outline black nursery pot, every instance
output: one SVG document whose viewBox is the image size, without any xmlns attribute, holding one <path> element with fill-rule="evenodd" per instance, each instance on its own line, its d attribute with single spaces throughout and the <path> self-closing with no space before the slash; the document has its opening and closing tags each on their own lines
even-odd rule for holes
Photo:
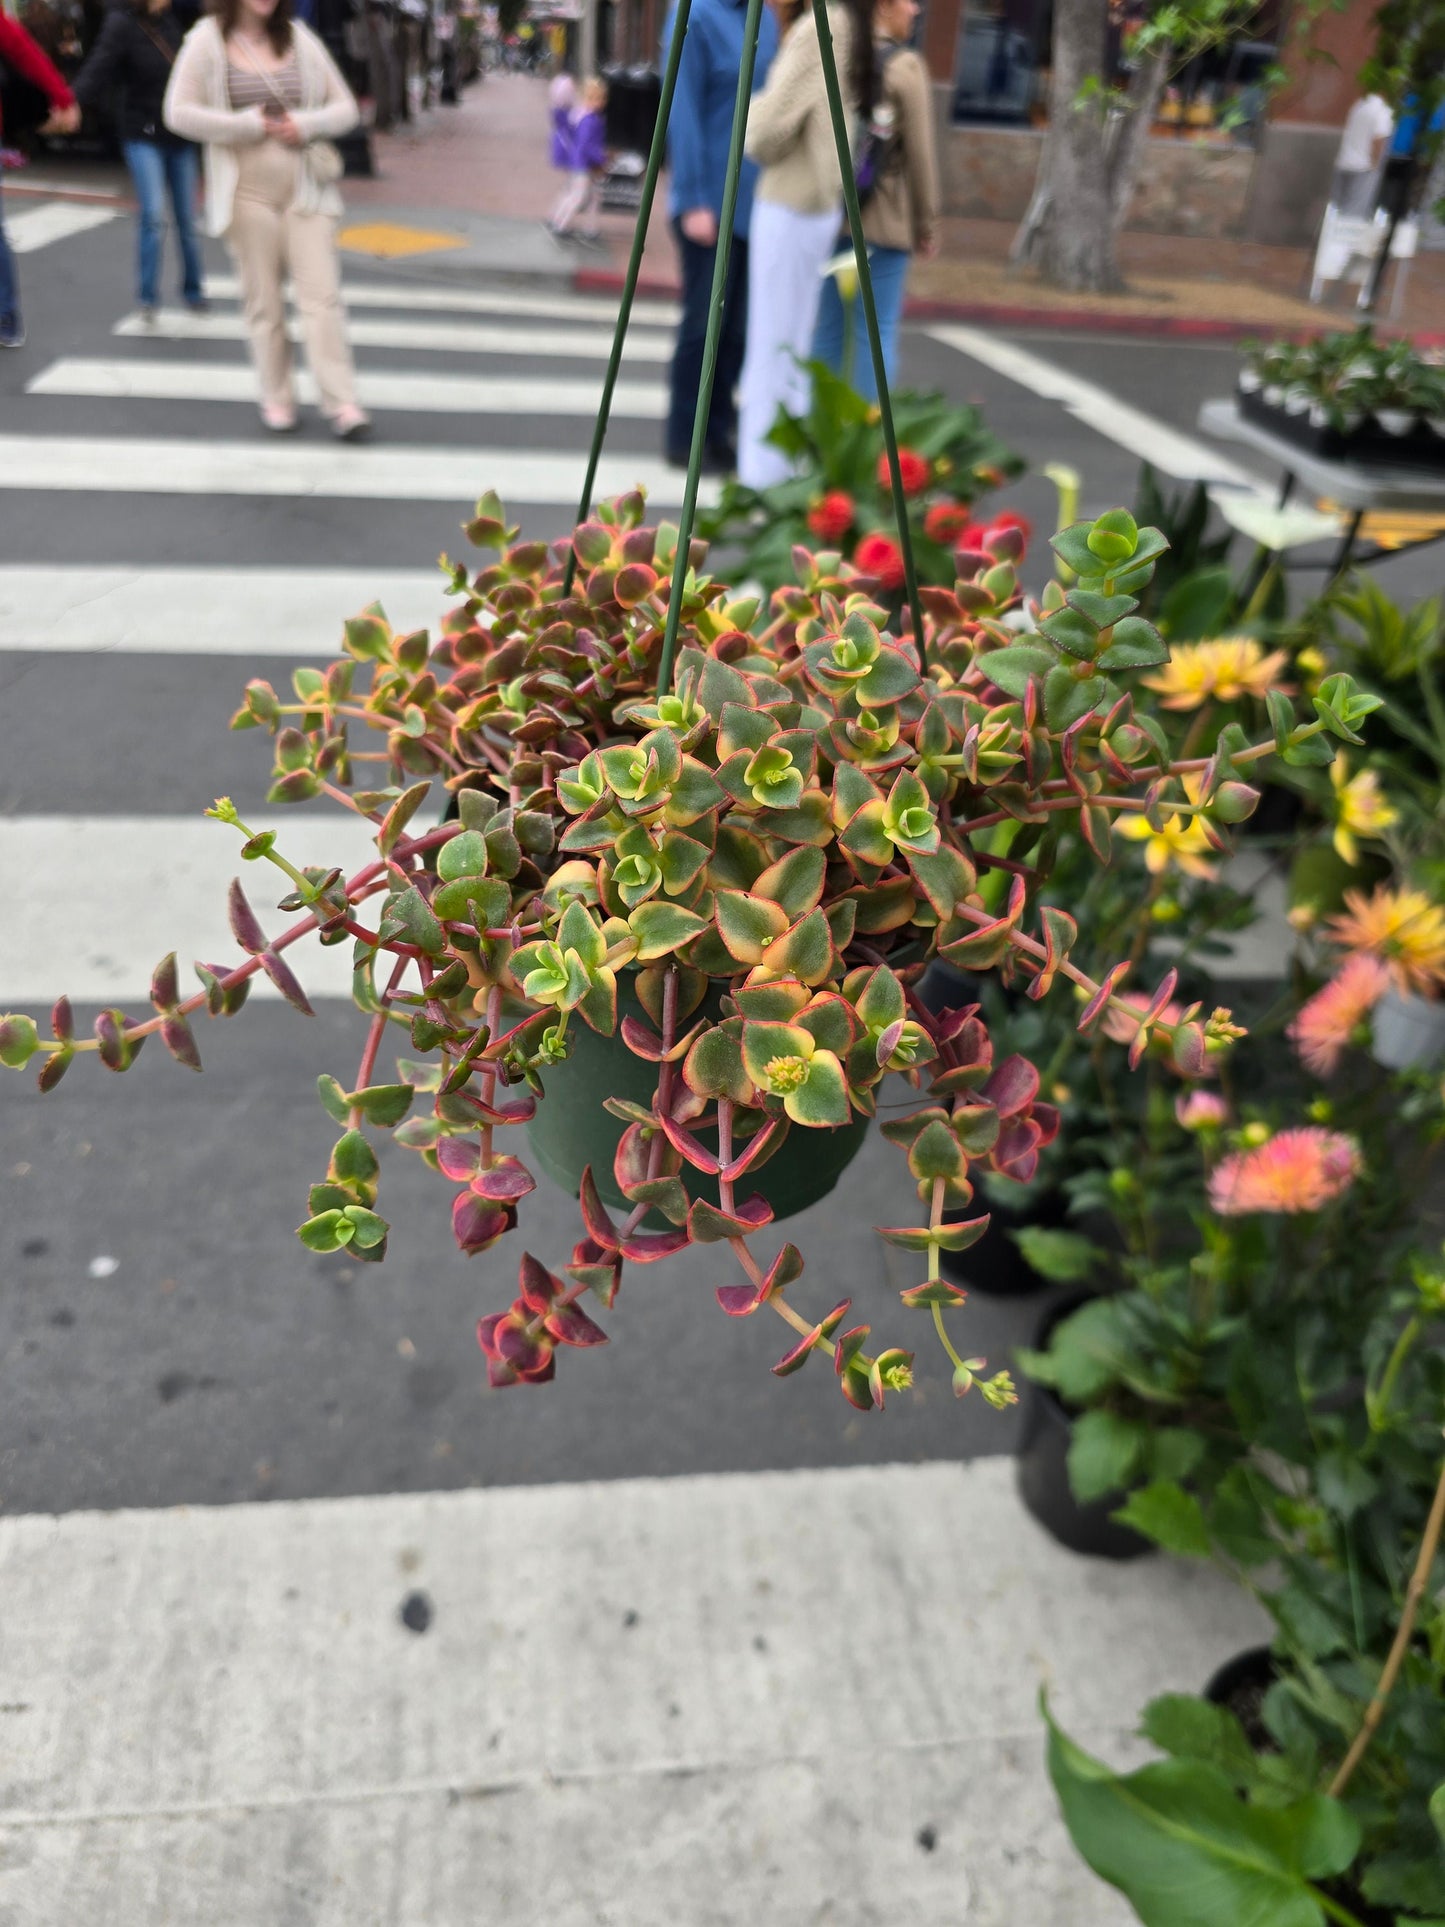
<svg viewBox="0 0 1445 1927">
<path fill-rule="evenodd" d="M 1016 1485 L 1027 1510 L 1061 1545 L 1081 1554 L 1118 1560 L 1132 1559 L 1154 1549 L 1150 1541 L 1109 1516 L 1127 1496 L 1122 1491 L 1085 1504 L 1075 1498 L 1069 1479 L 1067 1457 L 1072 1438 L 1073 1418 L 1052 1390 L 1028 1380 L 1024 1381 L 1022 1425 L 1016 1458 Z M 1054 1327 L 1090 1298 L 1088 1293 L 1075 1293 L 1056 1300 L 1046 1308 L 1035 1335 L 1035 1349 L 1046 1349 Z"/>
<path fill-rule="evenodd" d="M 1205 1700 L 1235 1714 L 1255 1752 L 1276 1751 L 1276 1745 L 1262 1722 L 1263 1699 L 1280 1672 L 1271 1647 L 1259 1646 L 1242 1651 L 1220 1666 L 1208 1681 L 1203 1694 Z"/>
</svg>

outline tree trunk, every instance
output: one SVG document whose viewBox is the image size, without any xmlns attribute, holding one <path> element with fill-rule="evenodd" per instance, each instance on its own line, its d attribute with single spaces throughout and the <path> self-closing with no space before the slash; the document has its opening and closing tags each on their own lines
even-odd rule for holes
<svg viewBox="0 0 1445 1927">
<path fill-rule="evenodd" d="M 1015 254 L 1060 287 L 1089 292 L 1111 291 L 1121 284 L 1114 258 L 1112 201 L 1106 146 L 1106 118 L 1098 90 L 1104 82 L 1108 0 L 1057 0 L 1054 16 L 1050 123 L 1035 194 Z M 1081 99 L 1088 82 L 1093 91 Z"/>
<path fill-rule="evenodd" d="M 1110 292 L 1123 286 L 1116 259 L 1115 239 L 1128 213 L 1147 137 L 1168 71 L 1168 56 L 1163 48 L 1145 57 L 1132 75 L 1123 111 L 1109 114 L 1104 105 L 1108 0 L 1058 0 L 1054 14 L 1052 88 L 1049 120 L 1033 195 L 1010 252 L 1013 262 L 1034 267 L 1056 285 L 1077 291 Z"/>
<path fill-rule="evenodd" d="M 1114 234 L 1118 234 L 1127 218 L 1143 155 L 1144 144 L 1155 117 L 1168 72 L 1168 59 L 1164 48 L 1159 48 L 1145 57 L 1131 77 L 1125 114 L 1116 124 L 1109 159 L 1111 208 Z"/>
</svg>

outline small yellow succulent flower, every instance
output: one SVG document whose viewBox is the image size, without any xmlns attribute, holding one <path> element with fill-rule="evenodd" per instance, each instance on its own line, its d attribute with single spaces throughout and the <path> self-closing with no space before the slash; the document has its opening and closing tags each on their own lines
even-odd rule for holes
<svg viewBox="0 0 1445 1927">
<path fill-rule="evenodd" d="M 1155 830 L 1143 812 L 1127 814 L 1117 825 L 1119 833 L 1129 839 L 1143 842 L 1145 866 L 1152 875 L 1161 875 L 1172 866 L 1191 875 L 1207 878 L 1214 874 L 1213 864 L 1208 860 L 1213 851 L 1202 822 L 1196 814 L 1172 814 L 1162 818 L 1162 828 Z M 1184 780 L 1185 793 L 1191 802 L 1199 802 L 1200 782 L 1199 776 L 1186 776 Z"/>
<path fill-rule="evenodd" d="M 1367 768 L 1350 778 L 1346 756 L 1339 754 L 1330 766 L 1330 777 L 1334 792 L 1335 825 L 1333 844 L 1341 859 L 1353 867 L 1358 861 L 1358 837 L 1377 838 L 1398 820 L 1398 814 L 1381 790 L 1376 772 Z"/>
<path fill-rule="evenodd" d="M 1199 708 L 1208 701 L 1233 702 L 1245 696 L 1263 698 L 1271 688 L 1280 686 L 1280 677 L 1289 659 L 1284 651 L 1265 652 L 1257 640 L 1241 636 L 1180 645 L 1172 650 L 1170 660 L 1153 675 L 1143 678 L 1145 685 L 1161 693 L 1163 708 L 1182 711 Z"/>
</svg>

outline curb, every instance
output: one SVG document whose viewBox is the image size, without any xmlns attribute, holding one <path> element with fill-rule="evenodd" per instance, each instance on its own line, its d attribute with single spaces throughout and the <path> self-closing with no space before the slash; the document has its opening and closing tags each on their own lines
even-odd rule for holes
<svg viewBox="0 0 1445 1927">
<path fill-rule="evenodd" d="M 1107 314 L 1092 309 L 1044 308 L 1020 304 L 951 301 L 912 296 L 905 301 L 904 318 L 911 321 L 954 321 L 996 326 L 1202 341 L 1237 342 L 1262 336 L 1303 340 L 1347 325 L 1348 316 L 1322 312 L 1319 324 L 1274 327 L 1262 320 L 1247 322 L 1200 316 L 1155 316 L 1137 313 Z M 575 292 L 620 293 L 626 277 L 612 269 L 578 268 L 570 282 Z M 678 300 L 682 291 L 674 282 L 639 278 L 635 295 L 647 299 Z M 1418 347 L 1445 347 L 1445 333 L 1427 330 L 1409 336 Z M 1388 337 L 1408 333 L 1376 320 L 1377 332 Z"/>
</svg>

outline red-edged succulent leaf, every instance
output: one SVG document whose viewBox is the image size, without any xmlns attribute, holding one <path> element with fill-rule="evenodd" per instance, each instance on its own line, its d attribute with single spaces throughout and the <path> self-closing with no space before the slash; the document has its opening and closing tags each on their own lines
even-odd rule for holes
<svg viewBox="0 0 1445 1927">
<path fill-rule="evenodd" d="M 734 1183 L 760 1160 L 771 1147 L 783 1127 L 781 1120 L 774 1119 L 769 1121 L 749 1140 L 740 1154 L 721 1174 L 726 1182 Z"/>
<path fill-rule="evenodd" d="M 966 1300 L 966 1291 L 948 1280 L 941 1278 L 927 1280 L 915 1287 L 901 1290 L 900 1297 L 904 1306 L 911 1309 L 938 1306 L 944 1308 L 961 1306 Z"/>
<path fill-rule="evenodd" d="M 529 1252 L 523 1252 L 519 1266 L 519 1285 L 522 1302 L 530 1312 L 540 1315 L 551 1310 L 555 1302 L 565 1296 L 565 1289 L 560 1280 Z"/>
<path fill-rule="evenodd" d="M 762 1301 L 758 1288 L 750 1281 L 715 1287 L 715 1298 L 722 1309 L 728 1316 L 739 1317 L 749 1316 L 757 1310 Z"/>
<path fill-rule="evenodd" d="M 1193 1022 L 1176 1025 L 1171 1046 L 1171 1059 L 1176 1070 L 1185 1077 L 1197 1078 L 1204 1076 L 1207 1068 L 1206 1038 L 1202 1026 Z"/>
<path fill-rule="evenodd" d="M 464 1191 L 454 1199 L 452 1210 L 453 1233 L 459 1247 L 465 1255 L 472 1256 L 488 1249 L 516 1224 L 516 1209 L 480 1198 L 470 1191 Z"/>
<path fill-rule="evenodd" d="M 574 1304 L 557 1305 L 544 1319 L 544 1329 L 560 1343 L 571 1347 L 586 1348 L 607 1343 L 608 1336 L 587 1314 Z"/>
<path fill-rule="evenodd" d="M 736 1207 L 734 1215 L 730 1216 L 705 1200 L 696 1200 L 689 1211 L 687 1233 L 695 1243 L 723 1242 L 735 1237 L 746 1237 L 770 1223 L 773 1215 L 771 1207 L 761 1196 L 755 1195 Z"/>
<path fill-rule="evenodd" d="M 171 951 L 156 967 L 153 973 L 150 986 L 150 999 L 156 1011 L 164 1013 L 174 1007 L 179 1002 L 179 988 L 176 953 Z"/>
<path fill-rule="evenodd" d="M 668 1257 L 685 1248 L 691 1240 L 691 1234 L 686 1226 L 655 1233 L 634 1233 L 622 1239 L 620 1246 L 621 1256 L 629 1261 L 643 1264 L 652 1263 Z"/>
<path fill-rule="evenodd" d="M 203 1069 L 198 1049 L 187 1020 L 177 1012 L 172 1012 L 163 1018 L 160 1031 L 164 1046 L 176 1061 L 198 1072 Z"/>
<path fill-rule="evenodd" d="M 811 1352 L 818 1347 L 818 1340 L 830 1340 L 851 1307 L 851 1298 L 840 1302 L 829 1314 L 798 1341 L 771 1369 L 772 1374 L 780 1377 L 789 1375 L 802 1367 Z"/>
<path fill-rule="evenodd" d="M 1127 974 L 1130 967 L 1127 961 L 1116 965 L 1110 970 L 1094 995 L 1088 1002 L 1076 1023 L 1077 1032 L 1087 1035 L 1101 1019 L 1117 986 Z"/>
<path fill-rule="evenodd" d="M 554 1368 L 552 1341 L 548 1335 L 533 1329 L 530 1322 L 518 1316 L 514 1307 L 512 1313 L 500 1321 L 495 1332 L 496 1354 L 523 1380 L 529 1382 L 543 1382 L 553 1376 Z"/>
<path fill-rule="evenodd" d="M 61 996 L 54 1003 L 51 1014 L 51 1024 L 54 1037 L 62 1041 L 70 1041 L 74 1035 L 74 1019 L 71 1001 L 68 996 Z"/>
<path fill-rule="evenodd" d="M 436 1145 L 437 1164 L 442 1174 L 454 1182 L 467 1183 L 475 1176 L 480 1164 L 480 1146 L 476 1139 L 468 1137 L 444 1137 Z"/>
<path fill-rule="evenodd" d="M 239 879 L 231 879 L 228 895 L 228 916 L 232 933 L 237 943 L 250 954 L 258 955 L 266 950 L 268 941 L 262 928 L 242 889 Z"/>
<path fill-rule="evenodd" d="M 661 1127 L 668 1140 L 689 1164 L 708 1175 L 717 1175 L 721 1168 L 718 1157 L 704 1146 L 696 1137 L 673 1118 L 664 1116 L 660 1119 Z"/>
<path fill-rule="evenodd" d="M 592 1292 L 609 1310 L 615 1301 L 621 1278 L 622 1260 L 620 1253 L 605 1251 L 591 1240 L 583 1238 L 574 1245 L 571 1260 L 566 1267 L 567 1274 L 575 1282 Z"/>
<path fill-rule="evenodd" d="M 579 1202 L 585 1226 L 592 1241 L 606 1251 L 616 1251 L 619 1247 L 619 1235 L 602 1201 L 590 1165 L 584 1169 L 579 1188 Z"/>
<path fill-rule="evenodd" d="M 1039 1091 L 1040 1075 L 1034 1065 L 1022 1056 L 1014 1054 L 997 1066 L 983 1087 L 981 1096 L 995 1107 L 1001 1118 L 1007 1118 L 1027 1108 Z"/>
<path fill-rule="evenodd" d="M 662 1040 L 645 1025 L 635 1018 L 628 1016 L 622 1018 L 620 1028 L 623 1041 L 632 1053 L 646 1060 L 656 1062 L 662 1061 L 665 1055 Z"/>
<path fill-rule="evenodd" d="M 275 950 L 266 950 L 260 954 L 261 968 L 282 996 L 301 1014 L 314 1016 L 314 1010 L 299 982 L 284 959 Z"/>
<path fill-rule="evenodd" d="M 496 1157 L 490 1167 L 480 1169 L 470 1182 L 473 1194 L 495 1203 L 513 1203 L 536 1189 L 535 1178 L 520 1160 L 512 1156 Z"/>
</svg>

